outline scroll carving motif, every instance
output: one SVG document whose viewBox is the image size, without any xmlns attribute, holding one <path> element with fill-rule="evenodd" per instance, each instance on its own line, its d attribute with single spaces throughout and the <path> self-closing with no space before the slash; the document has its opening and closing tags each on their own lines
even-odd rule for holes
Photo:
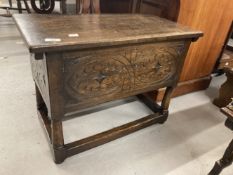
<svg viewBox="0 0 233 175">
<path fill-rule="evenodd" d="M 182 53 L 183 45 L 169 45 L 171 46 L 164 45 L 148 44 L 148 45 L 119 48 L 114 48 L 102 50 L 81 52 L 76 54 L 75 57 L 65 61 L 65 88 L 66 92 L 70 98 L 80 101 L 89 98 L 107 96 L 113 96 L 119 94 L 130 93 L 150 87 L 152 87 L 157 84 L 170 78 L 175 74 L 177 59 Z"/>
</svg>

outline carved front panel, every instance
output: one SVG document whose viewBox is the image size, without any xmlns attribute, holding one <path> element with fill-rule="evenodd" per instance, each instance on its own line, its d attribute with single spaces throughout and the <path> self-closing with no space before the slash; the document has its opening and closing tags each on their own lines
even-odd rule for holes
<svg viewBox="0 0 233 175">
<path fill-rule="evenodd" d="M 93 100 L 97 100 L 100 102 L 127 96 L 126 94 L 133 95 L 146 90 L 151 89 L 155 86 L 173 77 L 177 70 L 178 59 L 183 52 L 184 44 L 177 42 L 170 44 L 167 43 L 163 44 L 152 44 L 105 49 L 92 51 L 83 51 L 67 54 L 64 55 L 65 87 L 65 92 L 67 95 L 67 100 L 71 103 L 80 103 Z"/>
</svg>

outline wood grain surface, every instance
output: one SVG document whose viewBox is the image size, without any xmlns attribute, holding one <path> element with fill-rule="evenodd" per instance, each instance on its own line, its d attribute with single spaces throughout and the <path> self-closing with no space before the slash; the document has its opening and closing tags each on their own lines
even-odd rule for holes
<svg viewBox="0 0 233 175">
<path fill-rule="evenodd" d="M 80 51 L 68 52 L 63 54 L 64 64 L 64 80 L 65 78 L 64 88 L 66 96 L 66 101 L 68 112 L 75 106 L 75 110 L 91 106 L 95 103 L 99 104 L 104 102 L 138 94 L 162 87 L 165 85 L 173 85 L 173 83 L 177 78 L 179 74 L 180 66 L 183 62 L 183 55 L 186 51 L 187 43 L 180 41 L 178 42 L 173 42 L 146 44 L 134 46 L 128 46 L 113 48 L 101 49 L 89 51 Z"/>
<path fill-rule="evenodd" d="M 156 123 L 162 124 L 167 120 L 169 112 L 168 111 L 172 92 L 178 81 L 190 43 L 202 35 L 202 32 L 192 30 L 161 18 L 152 16 L 132 15 L 94 15 L 66 16 L 16 15 L 14 17 L 23 36 L 28 45 L 32 55 L 31 60 L 33 75 L 36 85 L 36 95 L 38 112 L 40 120 L 47 133 L 52 152 L 56 163 L 61 163 L 68 157 L 116 139 Z M 62 122 L 68 114 L 73 114 L 81 109 L 86 109 L 103 103 L 121 98 L 133 96 L 131 95 L 136 95 L 155 113 L 145 117 L 86 138 L 65 145 L 64 140 Z M 160 105 L 144 97 L 141 93 L 165 87 L 167 88 Z M 70 33 L 73 37 L 68 37 Z"/>
<path fill-rule="evenodd" d="M 185 81 L 197 79 L 205 77 L 210 75 L 213 70 L 217 60 L 221 52 L 233 19 L 233 15 L 232 11 L 233 7 L 233 1 L 231 0 L 195 0 L 180 0 L 180 10 L 178 19 L 178 23 L 189 26 L 196 29 L 200 30 L 204 32 L 204 36 L 197 41 L 196 43 L 192 44 L 189 50 L 183 71 L 181 77 L 181 81 Z"/>
<path fill-rule="evenodd" d="M 199 31 L 191 30 L 190 28 L 181 26 L 176 23 L 155 16 L 145 15 L 76 15 L 72 16 L 44 15 L 30 15 L 24 14 L 20 15 L 16 14 L 14 18 L 31 52 L 47 52 L 88 48 L 126 44 L 160 41 L 165 41 L 173 39 L 180 39 L 197 38 L 203 34 Z M 69 37 L 70 34 L 77 34 L 79 37 Z M 54 41 L 44 41 L 47 39 L 54 39 Z M 56 39 L 61 41 L 55 41 Z"/>
</svg>

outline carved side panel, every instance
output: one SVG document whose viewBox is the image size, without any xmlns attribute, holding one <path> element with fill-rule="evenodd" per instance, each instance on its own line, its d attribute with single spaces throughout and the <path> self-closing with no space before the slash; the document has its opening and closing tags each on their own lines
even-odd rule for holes
<svg viewBox="0 0 233 175">
<path fill-rule="evenodd" d="M 152 44 L 133 46 L 106 49 L 91 51 L 82 51 L 68 54 L 64 54 L 65 88 L 65 92 L 67 95 L 67 100 L 69 104 L 81 104 L 90 101 L 99 103 L 118 98 L 134 95 L 154 89 L 157 86 L 171 79 L 176 73 L 179 62 L 179 58 L 183 52 L 184 48 L 183 42 L 176 42 L 171 44 L 166 43 L 162 44 Z"/>
<path fill-rule="evenodd" d="M 43 98 L 43 99 L 47 106 L 49 106 L 49 88 L 47 76 L 47 70 L 46 61 L 45 59 L 39 60 L 35 60 L 34 55 L 31 55 L 31 66 L 33 78 Z"/>
</svg>

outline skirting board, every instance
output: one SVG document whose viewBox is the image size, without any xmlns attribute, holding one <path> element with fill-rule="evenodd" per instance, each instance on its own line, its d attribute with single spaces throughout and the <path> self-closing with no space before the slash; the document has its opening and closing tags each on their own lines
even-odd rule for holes
<svg viewBox="0 0 233 175">
<path fill-rule="evenodd" d="M 210 76 L 208 76 L 203 78 L 192 80 L 186 81 L 178 83 L 177 87 L 175 89 L 172 94 L 172 97 L 175 97 L 187 94 L 193 92 L 203 90 L 208 88 L 212 79 L 212 77 Z M 146 94 L 148 96 L 156 101 L 161 101 L 161 100 L 163 97 L 165 90 L 166 89 L 161 89 L 158 91 L 153 91 Z"/>
</svg>

